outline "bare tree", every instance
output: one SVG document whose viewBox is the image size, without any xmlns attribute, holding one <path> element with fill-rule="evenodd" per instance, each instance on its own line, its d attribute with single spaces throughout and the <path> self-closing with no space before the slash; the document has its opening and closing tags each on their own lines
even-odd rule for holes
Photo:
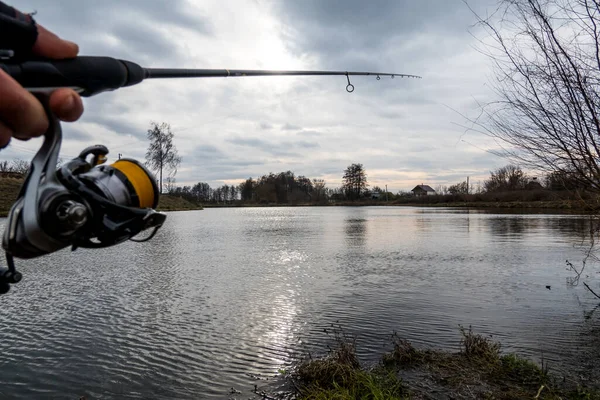
<svg viewBox="0 0 600 400">
<path fill-rule="evenodd" d="M 167 193 L 172 194 L 174 191 L 176 187 L 176 180 L 174 177 L 170 176 L 165 179 L 165 189 Z"/>
<path fill-rule="evenodd" d="M 343 189 L 345 190 L 347 198 L 351 200 L 359 199 L 366 190 L 368 186 L 366 173 L 364 169 L 362 164 L 358 163 L 349 165 L 344 172 L 343 181 Z"/>
<path fill-rule="evenodd" d="M 528 177 L 522 170 L 520 167 L 512 165 L 508 165 L 491 172 L 490 178 L 484 182 L 484 187 L 486 192 L 493 192 L 524 190 L 528 182 Z"/>
<path fill-rule="evenodd" d="M 324 199 L 325 199 L 326 194 L 325 189 L 326 184 L 324 179 L 313 179 L 312 183 L 313 187 L 314 196 L 314 200 L 318 202 Z"/>
<path fill-rule="evenodd" d="M 434 190 L 435 190 L 435 194 L 441 195 L 445 195 L 449 193 L 449 190 L 448 186 L 439 184 L 439 186 L 438 184 Z"/>
<path fill-rule="evenodd" d="M 12 160 L 10 167 L 11 168 L 11 172 L 14 172 L 20 174 L 25 175 L 28 173 L 31 163 L 24 160 L 18 159 L 14 159 L 16 160 Z"/>
<path fill-rule="evenodd" d="M 479 24 L 489 33 L 491 42 L 482 40 L 482 51 L 491 58 L 495 67 L 495 78 L 491 84 L 499 100 L 483 105 L 481 116 L 472 120 L 475 128 L 497 139 L 502 148 L 499 153 L 526 167 L 572 175 L 583 184 L 595 191 L 600 191 L 600 2 L 596 0 L 500 0 L 500 5 L 494 14 L 486 19 L 478 17 Z"/>
<path fill-rule="evenodd" d="M 482 51 L 490 57 L 495 67 L 495 78 L 491 84 L 499 100 L 484 105 L 480 116 L 472 122 L 481 131 L 496 139 L 502 147 L 501 153 L 522 165 L 551 173 L 562 184 L 569 182 L 571 186 L 600 194 L 600 0 L 500 0 L 498 10 L 488 18 L 479 18 L 479 24 L 490 34 L 491 42 L 482 41 Z M 588 260 L 594 256 L 596 239 L 600 231 L 600 221 L 597 215 L 592 221 L 589 234 L 591 242 L 580 270 L 573 268 L 573 264 L 567 262 L 578 278 L 573 280 L 577 284 Z"/>
<path fill-rule="evenodd" d="M 467 182 L 468 181 L 465 181 L 452 185 L 448 187 L 448 193 L 453 195 L 458 194 L 468 194 L 469 190 L 469 188 Z"/>
<path fill-rule="evenodd" d="M 0 172 L 6 173 L 7 172 L 12 172 L 10 166 L 9 162 L 6 160 L 0 162 Z"/>
<path fill-rule="evenodd" d="M 181 157 L 178 156 L 177 150 L 173 142 L 174 135 L 169 124 L 165 123 L 158 124 L 151 121 L 151 127 L 147 132 L 147 136 L 150 142 L 146 155 L 146 165 L 151 169 L 159 172 L 159 190 L 162 194 L 163 170 L 167 170 L 172 178 L 174 177 L 181 162 Z"/>
</svg>

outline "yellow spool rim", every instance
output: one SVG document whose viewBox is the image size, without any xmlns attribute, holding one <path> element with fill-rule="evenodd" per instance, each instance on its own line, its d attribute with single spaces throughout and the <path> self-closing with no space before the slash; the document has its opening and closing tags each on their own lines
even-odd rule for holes
<svg viewBox="0 0 600 400">
<path fill-rule="evenodd" d="M 139 208 L 157 208 L 159 195 L 157 185 L 152 174 L 141 164 L 138 161 L 130 159 L 121 159 L 112 164 L 112 167 L 118 170 L 125 175 L 127 179 L 133 188 L 139 200 Z"/>
</svg>

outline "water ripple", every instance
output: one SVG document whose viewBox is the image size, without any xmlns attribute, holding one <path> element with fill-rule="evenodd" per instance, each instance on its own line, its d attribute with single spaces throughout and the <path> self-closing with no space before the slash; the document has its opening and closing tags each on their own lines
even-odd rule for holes
<svg viewBox="0 0 600 400">
<path fill-rule="evenodd" d="M 477 332 L 496 336 L 508 349 L 539 360 L 542 356 L 558 370 L 597 370 L 598 343 L 593 341 L 596 319 L 583 319 L 592 306 L 584 291 L 565 286 L 564 258 L 582 258 L 574 246 L 586 230 L 585 220 L 576 216 L 491 214 L 468 211 L 409 208 L 256 208 L 170 213 L 166 225 L 152 242 L 141 244 L 128 243 L 104 250 L 61 251 L 38 259 L 18 262 L 25 278 L 1 299 L 0 322 L 0 395 L 4 398 L 165 398 L 227 398 L 232 387 L 248 399 L 255 384 L 277 388 L 280 383 L 272 377 L 306 352 L 322 353 L 331 342 L 332 324 L 356 337 L 360 358 L 371 363 L 390 347 L 390 334 L 395 331 L 417 345 L 456 349 L 460 338 L 458 325 L 473 326 Z"/>
</svg>

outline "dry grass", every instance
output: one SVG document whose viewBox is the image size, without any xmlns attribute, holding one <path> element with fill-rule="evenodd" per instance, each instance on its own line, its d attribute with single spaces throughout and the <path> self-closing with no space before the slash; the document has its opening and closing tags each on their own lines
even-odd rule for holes
<svg viewBox="0 0 600 400">
<path fill-rule="evenodd" d="M 362 368 L 356 356 L 355 342 L 342 335 L 336 334 L 338 346 L 330 350 L 326 357 L 318 359 L 310 359 L 301 364 L 292 377 L 300 382 L 299 399 L 402 399 L 406 398 L 507 399 L 579 399 L 600 400 L 600 391 L 571 384 L 550 375 L 547 368 L 513 354 L 501 354 L 501 345 L 490 338 L 475 333 L 470 329 L 460 327 L 462 336 L 460 351 L 453 353 L 436 350 L 423 350 L 415 348 L 411 343 L 394 333 L 392 337 L 393 350 L 383 356 L 380 364 L 371 368 Z"/>
<path fill-rule="evenodd" d="M 6 216 L 12 205 L 17 198 L 21 186 L 23 182 L 23 179 L 7 178 L 0 178 L 0 217 Z"/>
<path fill-rule="evenodd" d="M 501 345 L 498 343 L 491 340 L 491 339 L 478 334 L 474 334 L 470 326 L 467 332 L 461 325 L 460 330 L 462 336 L 461 343 L 461 347 L 462 351 L 466 357 L 476 359 L 492 362 L 494 362 L 499 359 Z"/>
<path fill-rule="evenodd" d="M 318 359 L 309 358 L 300 364 L 296 371 L 292 374 L 292 378 L 299 382 L 299 398 L 308 400 L 349 399 L 378 399 L 385 400 L 404 399 L 408 398 L 408 394 L 402 382 L 393 371 L 380 367 L 369 370 L 362 368 L 356 354 L 355 339 L 344 334 L 340 327 L 333 327 L 333 333 L 335 337 L 336 346 L 330 349 L 325 357 Z"/>
<path fill-rule="evenodd" d="M 393 346 L 393 350 L 389 353 L 383 355 L 382 359 L 383 365 L 402 365 L 406 366 L 420 363 L 425 360 L 425 353 L 416 349 L 409 341 L 398 336 L 399 335 L 395 332 L 391 335 L 391 339 Z"/>
<path fill-rule="evenodd" d="M 194 204 L 184 199 L 178 197 L 162 194 L 159 199 L 159 203 L 157 209 L 160 211 L 173 211 L 196 210 L 200 210 L 204 208 L 200 205 Z"/>
</svg>

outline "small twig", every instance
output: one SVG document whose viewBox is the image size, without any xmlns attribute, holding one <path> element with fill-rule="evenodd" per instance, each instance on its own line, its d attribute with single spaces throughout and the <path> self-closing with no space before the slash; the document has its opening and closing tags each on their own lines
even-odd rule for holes
<svg viewBox="0 0 600 400">
<path fill-rule="evenodd" d="M 477 398 L 476 397 L 471 390 L 469 386 L 470 385 L 466 385 L 466 387 L 473 399 Z"/>
<path fill-rule="evenodd" d="M 300 388 L 297 384 L 294 378 L 290 378 L 292 384 L 296 390 L 297 392 L 297 394 L 301 394 L 302 392 Z"/>
<path fill-rule="evenodd" d="M 584 281 L 583 284 L 593 295 L 599 299 L 600 299 L 600 296 L 593 291 Z"/>
<path fill-rule="evenodd" d="M 535 395 L 534 399 L 538 399 L 542 391 L 545 387 L 543 384 L 539 389 L 536 396 Z"/>
</svg>

